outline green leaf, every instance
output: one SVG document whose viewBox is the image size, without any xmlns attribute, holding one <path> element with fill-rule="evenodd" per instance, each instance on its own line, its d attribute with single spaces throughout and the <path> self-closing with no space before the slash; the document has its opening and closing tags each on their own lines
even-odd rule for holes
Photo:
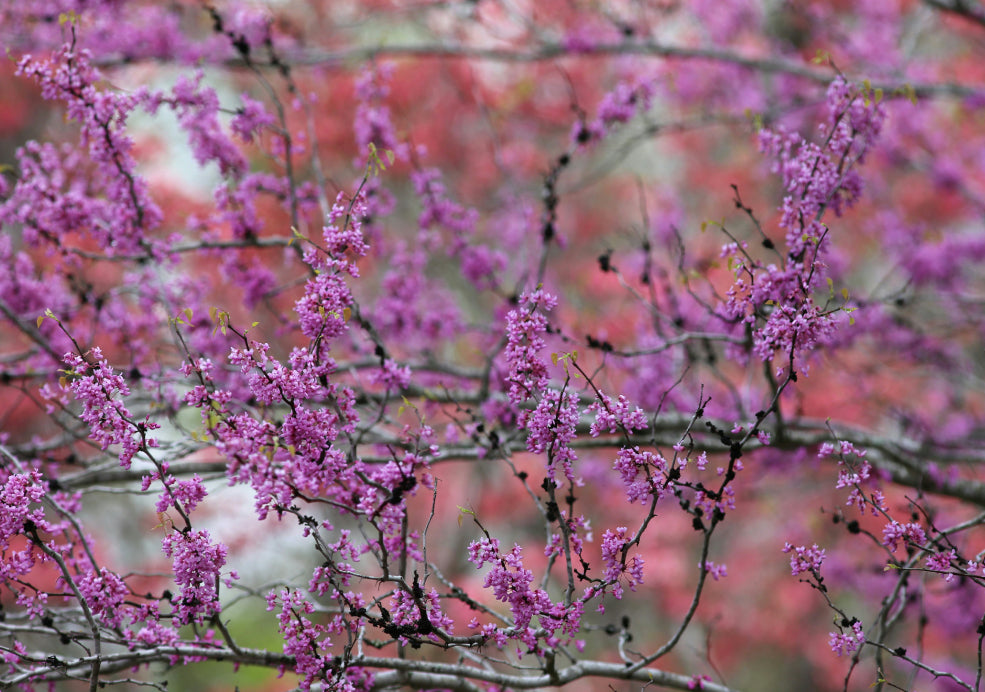
<svg viewBox="0 0 985 692">
<path fill-rule="evenodd" d="M 40 315 L 37 321 L 37 325 L 40 329 L 41 324 L 45 318 L 49 318 L 53 320 L 58 324 L 61 324 L 53 312 L 47 307 L 41 317 Z"/>
<path fill-rule="evenodd" d="M 386 170 L 386 165 L 380 157 L 379 153 L 374 143 L 370 142 L 368 146 L 369 155 L 367 163 L 367 175 L 372 176 L 378 176 L 381 172 Z M 393 153 L 386 150 L 384 154 L 390 161 L 392 165 Z"/>
<path fill-rule="evenodd" d="M 457 506 L 459 511 L 458 522 L 459 527 L 463 526 L 462 525 L 462 520 L 464 515 L 468 515 L 474 517 L 476 516 L 474 511 L 461 506 Z"/>
<path fill-rule="evenodd" d="M 913 105 L 916 105 L 918 100 L 914 87 L 910 84 L 906 83 L 899 89 L 899 93 L 903 94 L 905 96 L 910 100 Z"/>
<path fill-rule="evenodd" d="M 229 319 L 229 314 L 225 311 L 213 307 L 209 309 L 210 319 L 215 322 L 215 327 L 213 331 L 213 337 L 216 332 L 221 330 L 222 334 L 226 335 L 227 331 L 226 330 Z"/>
</svg>

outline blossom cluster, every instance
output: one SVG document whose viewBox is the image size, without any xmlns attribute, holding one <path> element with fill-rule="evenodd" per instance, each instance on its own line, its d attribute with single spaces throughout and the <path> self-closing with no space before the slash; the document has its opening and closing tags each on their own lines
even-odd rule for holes
<svg viewBox="0 0 985 692">
<path fill-rule="evenodd" d="M 370 248 L 363 234 L 363 223 L 369 212 L 367 199 L 365 193 L 360 193 L 347 202 L 344 192 L 339 192 L 328 215 L 327 223 L 323 229 L 323 237 L 328 257 L 335 260 L 364 257 Z M 358 267 L 352 260 L 342 266 L 349 276 L 359 277 Z M 312 257 L 311 264 L 320 270 L 327 267 L 319 263 L 316 257 Z"/>
<path fill-rule="evenodd" d="M 103 566 L 98 572 L 91 569 L 75 580 L 76 585 L 93 615 L 100 618 L 109 627 L 119 627 L 122 623 L 124 612 L 125 601 L 130 592 L 122 578 Z"/>
<path fill-rule="evenodd" d="M 492 564 L 492 569 L 487 573 L 483 586 L 492 590 L 494 598 L 511 606 L 512 619 L 509 636 L 527 645 L 531 651 L 537 650 L 537 638 L 543 636 L 547 645 L 553 647 L 569 640 L 578 631 L 583 610 L 583 603 L 578 601 L 567 604 L 553 602 L 545 590 L 533 586 L 534 576 L 532 571 L 524 567 L 521 554 L 523 549 L 517 544 L 508 552 L 500 552 L 498 539 L 487 537 L 472 542 L 468 547 L 469 560 L 477 568 L 483 567 L 487 562 Z M 492 627 L 484 627 L 483 632 L 502 645 L 504 633 Z M 537 632 L 531 623 L 535 617 L 546 634 Z"/>
<path fill-rule="evenodd" d="M 11 538 L 22 533 L 27 522 L 39 527 L 44 521 L 44 510 L 37 505 L 45 495 L 45 490 L 40 473 L 35 471 L 28 473 L 11 475 L 5 478 L 3 488 L 0 492 L 0 502 L 3 506 L 3 512 L 0 512 L 0 549 L 5 550 L 9 547 Z M 7 565 L 5 561 L 2 568 L 6 569 Z"/>
<path fill-rule="evenodd" d="M 441 640 L 434 630 L 439 629 L 445 632 L 451 632 L 454 628 L 454 622 L 448 615 L 443 612 L 439 595 L 436 589 L 432 589 L 424 593 L 420 589 L 417 594 L 401 589 L 396 591 L 390 600 L 391 604 L 389 611 L 393 625 L 397 628 L 403 628 L 407 631 L 427 636 L 436 641 Z M 403 635 L 398 638 L 404 643 L 408 642 L 407 636 Z"/>
<path fill-rule="evenodd" d="M 92 63 L 92 54 L 86 50 L 75 50 L 73 45 L 65 45 L 47 59 L 25 56 L 18 62 L 17 73 L 37 81 L 44 98 L 64 102 L 68 118 L 79 124 L 82 143 L 99 174 L 91 177 L 101 189 L 102 195 L 73 193 L 73 180 L 79 172 L 64 168 L 51 156 L 38 156 L 51 149 L 36 145 L 20 150 L 18 157 L 28 174 L 21 177 L 9 198 L 0 208 L 0 219 L 20 223 L 56 238 L 81 230 L 96 239 L 108 255 L 140 251 L 147 231 L 158 226 L 163 216 L 159 207 L 151 200 L 146 183 L 136 173 L 136 165 L 132 155 L 133 140 L 124 133 L 127 118 L 139 104 L 144 94 L 129 94 L 96 88 L 101 76 Z"/>
<path fill-rule="evenodd" d="M 193 77 L 179 76 L 168 99 L 181 127 L 187 132 L 194 156 L 201 166 L 213 162 L 217 164 L 222 175 L 239 178 L 247 169 L 246 159 L 240 150 L 225 133 L 219 122 L 219 99 L 214 89 L 202 85 L 204 74 L 199 70 Z M 152 112 L 165 97 L 159 94 L 153 97 L 148 105 Z M 242 114 L 236 124 L 241 132 L 247 130 Z M 271 122 L 258 113 L 261 122 Z M 256 113 L 256 103 L 251 105 L 251 112 Z"/>
<path fill-rule="evenodd" d="M 646 413 L 640 408 L 631 404 L 625 395 L 621 394 L 614 400 L 604 393 L 600 393 L 600 397 L 589 406 L 588 412 L 594 412 L 596 417 L 590 428 L 591 437 L 597 437 L 603 432 L 614 433 L 621 430 L 627 433 L 645 430 L 649 425 Z"/>
<path fill-rule="evenodd" d="M 861 623 L 856 620 L 851 625 L 851 629 L 849 633 L 841 632 L 829 634 L 829 645 L 833 652 L 839 656 L 851 654 L 855 652 L 864 644 L 866 640 Z"/>
<path fill-rule="evenodd" d="M 866 458 L 866 450 L 858 448 L 849 442 L 841 441 L 837 447 L 831 443 L 824 443 L 819 447 L 818 458 L 827 458 L 838 454 L 839 473 L 836 488 L 851 488 L 846 504 L 857 508 L 863 514 L 868 504 L 873 515 L 878 515 L 879 511 L 885 509 L 885 498 L 878 485 L 878 478 L 874 475 L 872 467 Z M 868 495 L 863 488 L 869 488 Z"/>
<path fill-rule="evenodd" d="M 81 419 L 89 426 L 89 436 L 105 451 L 112 445 L 120 445 L 119 459 L 122 467 L 129 468 L 135 455 L 143 448 L 157 447 L 157 440 L 146 435 L 147 431 L 159 428 L 159 424 L 147 419 L 137 422 L 120 397 L 129 397 L 130 390 L 126 380 L 110 366 L 99 347 L 94 347 L 89 353 L 92 362 L 75 353 L 66 353 L 64 361 L 70 369 L 67 383 L 62 384 L 63 391 L 69 391 L 82 405 Z"/>
<path fill-rule="evenodd" d="M 507 381 L 509 385 L 508 395 L 511 402 L 515 404 L 522 403 L 546 387 L 548 380 L 548 372 L 546 364 L 539 356 L 546 344 L 543 336 L 547 331 L 548 325 L 547 318 L 543 313 L 551 310 L 557 306 L 557 298 L 551 294 L 539 289 L 532 292 L 524 293 L 520 298 L 518 306 L 507 314 L 507 343 L 505 352 L 508 368 Z"/>
<path fill-rule="evenodd" d="M 476 237 L 477 211 L 466 207 L 452 200 L 438 170 L 434 168 L 424 168 L 413 173 L 411 177 L 417 195 L 422 207 L 418 220 L 419 228 L 424 232 L 440 226 L 450 232 L 451 240 L 447 248 L 447 253 L 458 260 L 463 276 L 477 289 L 496 288 L 501 274 L 508 264 L 507 257 L 503 252 L 483 243 Z"/>
<path fill-rule="evenodd" d="M 340 481 L 354 478 L 354 471 L 344 451 L 332 445 L 341 432 L 351 432 L 358 420 L 351 389 L 327 381 L 335 366 L 330 358 L 315 358 L 307 348 L 294 349 L 287 365 L 268 356 L 269 344 L 250 340 L 248 349 L 231 348 L 229 359 L 246 375 L 249 388 L 257 400 L 271 404 L 279 402 L 289 406 L 291 412 L 278 422 L 256 417 L 249 412 L 234 413 L 228 409 L 230 392 L 198 385 L 186 395 L 186 400 L 201 409 L 202 421 L 215 440 L 215 448 L 228 459 L 227 476 L 231 483 L 248 483 L 254 488 L 257 517 L 264 520 L 271 509 L 288 507 L 297 491 L 317 494 L 329 491 L 349 497 Z M 312 406 L 306 402 L 326 399 L 333 401 L 333 406 Z M 197 368 L 210 369 L 212 364 L 200 360 Z M 194 373 L 196 368 L 188 366 L 185 372 Z"/>
<path fill-rule="evenodd" d="M 723 564 L 717 564 L 712 561 L 707 561 L 698 565 L 712 577 L 714 581 L 718 581 L 723 578 L 728 576 L 727 565 Z"/>
<path fill-rule="evenodd" d="M 813 294 L 828 276 L 824 255 L 830 229 L 821 220 L 828 208 L 839 215 L 857 200 L 861 191 L 861 178 L 857 170 L 880 131 L 886 111 L 877 100 L 838 77 L 829 86 L 827 97 L 829 116 L 818 132 L 824 144 L 808 141 L 795 133 L 765 129 L 760 132 L 760 148 L 773 158 L 772 171 L 781 175 L 786 192 L 781 207 L 780 227 L 785 233 L 786 255 L 780 265 L 752 262 L 743 249 L 732 243 L 725 252 L 737 278 L 728 292 L 727 311 L 730 317 L 756 327 L 753 333 L 753 351 L 758 358 L 768 362 L 777 351 L 792 356 L 811 353 L 817 346 L 829 343 L 835 334 L 837 313 L 816 304 Z M 801 362 L 797 366 L 804 370 L 807 365 Z"/>
<path fill-rule="evenodd" d="M 32 542 L 25 546 L 19 546 L 18 536 L 27 535 L 35 539 L 38 531 L 48 531 L 54 529 L 46 519 L 44 510 L 39 504 L 44 497 L 46 490 L 40 473 L 36 471 L 25 473 L 0 475 L 3 480 L 3 486 L 0 490 L 0 558 L 0 583 L 6 584 L 16 596 L 16 602 L 30 613 L 37 615 L 43 612 L 47 604 L 47 592 L 39 592 L 27 586 L 26 579 L 39 562 L 45 561 L 45 557 Z"/>
<path fill-rule="evenodd" d="M 924 530 L 918 523 L 912 522 L 901 524 L 894 520 L 884 526 L 882 533 L 882 544 L 888 547 L 890 550 L 896 552 L 901 541 L 905 547 L 913 546 L 922 546 L 926 544 L 927 540 L 926 534 Z"/>
<path fill-rule="evenodd" d="M 651 108 L 655 90 L 652 78 L 638 77 L 620 81 L 612 90 L 605 94 L 598 106 L 596 117 L 588 123 L 579 122 L 574 125 L 571 135 L 572 140 L 579 145 L 592 141 L 602 141 L 615 126 L 629 122 L 639 112 L 646 112 Z"/>
<path fill-rule="evenodd" d="M 542 610 L 550 608 L 550 599 L 542 589 L 531 588 L 534 580 L 533 572 L 524 567 L 521 554 L 522 548 L 516 544 L 509 552 L 501 553 L 498 549 L 498 541 L 487 539 L 481 539 L 469 545 L 469 559 L 477 568 L 481 568 L 487 560 L 494 565 L 484 580 L 483 587 L 491 589 L 496 599 L 510 605 L 514 623 L 519 628 L 526 628 L 533 617 Z"/>
<path fill-rule="evenodd" d="M 299 322 L 302 332 L 311 339 L 321 338 L 332 341 L 348 330 L 347 317 L 351 312 L 353 299 L 348 287 L 340 273 L 348 268 L 348 263 L 333 264 L 335 266 L 324 266 L 322 270 L 306 283 L 305 295 L 296 302 L 295 309 L 299 317 Z"/>
<path fill-rule="evenodd" d="M 613 530 L 608 530 L 604 533 L 601 545 L 601 554 L 603 565 L 603 574 L 605 579 L 613 584 L 613 594 L 615 598 L 621 599 L 624 593 L 620 578 L 625 577 L 630 590 L 635 590 L 635 587 L 643 582 L 643 570 L 644 560 L 638 555 L 634 555 L 627 560 L 627 552 L 630 538 L 627 527 L 620 526 Z"/>
<path fill-rule="evenodd" d="M 815 544 L 808 548 L 804 546 L 795 547 L 788 542 L 783 549 L 783 553 L 793 553 L 790 558 L 791 575 L 796 576 L 802 573 L 808 572 L 816 574 L 820 571 L 821 565 L 825 557 L 825 550 L 820 548 Z"/>
<path fill-rule="evenodd" d="M 952 569 L 952 564 L 957 561 L 957 552 L 953 549 L 942 550 L 929 554 L 926 558 L 925 563 L 928 570 L 941 573 L 946 582 L 952 582 L 955 575 Z"/>
<path fill-rule="evenodd" d="M 201 622 L 220 612 L 219 589 L 221 568 L 226 564 L 227 547 L 220 543 L 214 543 L 208 532 L 203 530 L 185 532 L 172 530 L 162 539 L 162 548 L 165 555 L 172 559 L 172 567 L 175 581 L 181 591 L 174 601 L 175 621 L 180 624 Z M 229 578 L 236 578 L 235 572 Z"/>
<path fill-rule="evenodd" d="M 578 436 L 576 430 L 579 419 L 579 402 L 577 396 L 570 391 L 564 392 L 553 389 L 546 389 L 540 398 L 536 408 L 532 411 L 525 409 L 521 412 L 518 423 L 528 431 L 526 449 L 531 452 L 547 456 L 547 472 L 552 479 L 559 465 L 568 480 L 574 480 L 573 463 L 577 460 L 577 456 L 570 443 Z"/>
<path fill-rule="evenodd" d="M 301 683 L 302 689 L 307 690 L 311 688 L 312 683 L 323 676 L 327 668 L 326 656 L 331 644 L 326 626 L 314 623 L 310 617 L 316 607 L 297 590 L 282 589 L 280 593 L 272 591 L 267 595 L 267 611 L 276 610 L 280 599 L 280 611 L 278 615 L 279 629 L 284 638 L 284 652 L 296 658 L 295 671 L 302 679 Z"/>
<path fill-rule="evenodd" d="M 625 490 L 627 500 L 631 503 L 648 503 L 655 494 L 659 500 L 667 491 L 669 466 L 666 460 L 658 453 L 647 450 L 641 450 L 637 445 L 632 448 L 624 447 L 619 449 L 613 467 L 619 474 Z"/>
<path fill-rule="evenodd" d="M 371 144 L 381 157 L 388 150 L 403 159 L 408 156 L 408 147 L 400 141 L 393 124 L 390 109 L 386 104 L 386 98 L 391 90 L 389 85 L 393 72 L 393 65 L 387 63 L 363 70 L 357 79 L 355 85 L 355 94 L 357 106 L 353 123 L 355 137 L 359 153 L 357 164 L 364 166 L 369 159 L 369 151 Z"/>
<path fill-rule="evenodd" d="M 172 475 L 167 473 L 169 466 L 166 461 L 162 466 L 162 471 L 166 475 L 161 480 L 165 488 L 159 496 L 154 509 L 159 513 L 166 513 L 170 507 L 174 507 L 190 514 L 206 497 L 207 491 L 201 478 L 196 473 L 190 479 L 179 479 Z M 141 491 L 148 491 L 153 481 L 160 479 L 160 473 L 156 471 L 151 474 L 145 475 L 142 480 Z"/>
</svg>

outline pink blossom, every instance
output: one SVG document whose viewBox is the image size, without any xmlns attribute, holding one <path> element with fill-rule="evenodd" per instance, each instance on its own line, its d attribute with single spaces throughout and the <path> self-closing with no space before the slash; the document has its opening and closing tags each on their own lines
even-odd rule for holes
<svg viewBox="0 0 985 692">
<path fill-rule="evenodd" d="M 202 530 L 185 532 L 173 530 L 162 540 L 163 553 L 174 561 L 172 565 L 175 581 L 181 591 L 174 601 L 175 620 L 182 624 L 199 622 L 220 612 L 218 593 L 220 571 L 226 561 L 226 547 L 220 543 L 213 543 L 208 532 Z"/>
<path fill-rule="evenodd" d="M 862 629 L 861 623 L 856 620 L 851 625 L 851 632 L 846 635 L 843 631 L 836 633 L 833 632 L 829 634 L 829 645 L 833 652 L 839 657 L 856 652 L 865 642 L 865 636 Z"/>
<path fill-rule="evenodd" d="M 557 304 L 557 299 L 551 294 L 538 290 L 531 293 L 525 293 L 520 299 L 518 308 L 511 310 L 507 316 L 507 335 L 508 339 L 505 354 L 509 370 L 507 380 L 510 384 L 509 393 L 510 401 L 515 404 L 524 401 L 545 388 L 548 378 L 546 363 L 540 357 L 540 353 L 545 346 L 543 335 L 547 329 L 547 320 L 543 313 L 552 310 Z"/>
<path fill-rule="evenodd" d="M 119 445 L 121 449 L 119 456 L 121 466 L 129 468 L 133 458 L 142 447 L 156 447 L 156 441 L 145 433 L 157 428 L 161 425 L 147 419 L 138 423 L 120 398 L 130 395 L 130 390 L 124 378 L 110 367 L 97 346 L 89 352 L 92 363 L 73 353 L 65 354 L 64 360 L 71 370 L 72 377 L 64 387 L 83 405 L 81 419 L 89 425 L 91 439 L 97 442 L 104 451 L 112 445 Z"/>
<path fill-rule="evenodd" d="M 818 573 L 825 556 L 825 550 L 821 549 L 815 544 L 809 549 L 803 546 L 795 547 L 789 543 L 786 543 L 783 549 L 784 554 L 794 552 L 790 559 L 791 573 L 793 577 L 805 572 Z"/>
</svg>

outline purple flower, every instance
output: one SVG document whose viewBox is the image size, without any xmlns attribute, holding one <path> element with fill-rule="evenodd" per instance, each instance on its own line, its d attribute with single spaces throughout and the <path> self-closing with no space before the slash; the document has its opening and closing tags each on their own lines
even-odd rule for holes
<svg viewBox="0 0 985 692">
<path fill-rule="evenodd" d="M 888 547 L 892 551 L 896 551 L 901 540 L 905 545 L 923 546 L 927 541 L 926 534 L 920 525 L 912 522 L 902 525 L 895 520 L 885 525 L 883 529 L 883 535 L 882 544 Z"/>
<path fill-rule="evenodd" d="M 243 105 L 238 109 L 230 124 L 231 129 L 246 143 L 250 143 L 260 131 L 276 124 L 276 118 L 266 111 L 262 103 L 244 93 L 239 96 Z"/>
<path fill-rule="evenodd" d="M 246 159 L 239 149 L 223 131 L 219 121 L 219 101 L 215 90 L 210 87 L 202 88 L 203 73 L 199 70 L 192 79 L 182 75 L 178 77 L 169 101 L 177 116 L 180 125 L 188 134 L 194 156 L 201 166 L 211 162 L 217 163 L 222 174 L 237 177 L 241 176 L 247 169 Z"/>
<path fill-rule="evenodd" d="M 856 620 L 851 624 L 851 631 L 848 635 L 843 632 L 835 633 L 836 632 L 829 633 L 829 645 L 833 652 L 839 657 L 853 653 L 859 649 L 865 642 L 865 637 L 862 628 L 861 623 Z"/>
<path fill-rule="evenodd" d="M 602 561 L 604 566 L 603 575 L 606 580 L 613 583 L 613 595 L 618 599 L 622 599 L 623 589 L 619 579 L 626 575 L 629 588 L 635 592 L 635 586 L 643 582 L 643 567 L 644 561 L 638 555 L 634 555 L 627 566 L 626 560 L 627 556 L 625 551 L 628 544 L 628 529 L 624 527 L 618 527 L 614 530 L 607 530 L 603 536 L 601 548 Z"/>
<path fill-rule="evenodd" d="M 103 567 L 97 572 L 89 570 L 75 580 L 76 585 L 89 607 L 94 616 L 100 617 L 109 627 L 119 627 L 122 622 L 125 600 L 131 592 L 119 576 Z"/>
<path fill-rule="evenodd" d="M 953 581 L 955 575 L 952 569 L 952 563 L 957 560 L 956 550 L 952 549 L 951 550 L 943 551 L 928 555 L 926 559 L 926 568 L 931 571 L 940 572 L 947 583 Z"/>
<path fill-rule="evenodd" d="M 711 681 L 710 677 L 706 675 L 694 675 L 688 682 L 687 686 L 689 690 L 704 690 L 704 681 Z"/>
<path fill-rule="evenodd" d="M 511 403 L 517 404 L 527 400 L 535 393 L 545 389 L 548 381 L 548 373 L 546 364 L 538 355 L 545 346 L 543 335 L 547 330 L 547 320 L 543 313 L 552 310 L 557 304 L 557 300 L 553 295 L 539 290 L 530 293 L 524 293 L 520 298 L 519 307 L 509 312 L 507 316 L 507 334 L 508 340 L 505 350 L 508 368 L 507 380 L 510 384 L 508 395 Z"/>
<path fill-rule="evenodd" d="M 26 520 L 34 521 L 43 517 L 43 510 L 37 507 L 32 510 L 31 505 L 39 503 L 44 496 L 45 492 L 40 472 L 35 471 L 29 473 L 12 475 L 5 478 L 2 490 L 0 490 L 0 502 L 3 506 L 3 510 L 0 514 L 0 540 L 4 541 L 2 545 L 5 549 L 8 538 L 22 532 Z"/>
<path fill-rule="evenodd" d="M 371 382 L 383 384 L 388 389 L 401 390 L 406 388 L 410 385 L 411 371 L 408 366 L 401 366 L 391 359 L 384 359 L 383 364 L 379 370 L 372 371 L 369 376 Z"/>
<path fill-rule="evenodd" d="M 218 593 L 220 571 L 226 561 L 226 545 L 212 543 L 210 535 L 205 530 L 185 532 L 172 531 L 162 540 L 163 553 L 172 559 L 174 577 L 180 592 L 174 603 L 176 623 L 184 624 L 202 621 L 220 612 Z"/>
<path fill-rule="evenodd" d="M 142 252 L 146 232 L 159 226 L 163 216 L 159 207 L 151 201 L 145 181 L 138 176 L 132 154 L 133 142 L 126 134 L 126 120 L 147 94 L 96 88 L 102 77 L 93 65 L 89 50 L 76 50 L 74 44 L 63 46 L 47 60 L 24 57 L 17 63 L 17 74 L 33 79 L 39 84 L 43 98 L 62 101 L 65 105 L 67 118 L 78 123 L 85 155 L 70 148 L 59 152 L 51 145 L 28 145 L 17 152 L 21 174 L 10 196 L 0 207 L 0 221 L 18 222 L 58 240 L 69 233 L 81 232 L 94 238 L 108 255 Z M 87 178 L 88 195 L 78 193 L 76 168 L 87 168 L 90 163 L 96 166 L 95 174 Z"/>
<path fill-rule="evenodd" d="M 329 257 L 336 260 L 343 260 L 348 256 L 361 257 L 365 256 L 369 248 L 365 240 L 362 230 L 363 219 L 369 214 L 368 204 L 364 191 L 347 203 L 344 192 L 339 192 L 329 214 L 328 223 L 323 229 L 323 237 Z M 346 269 L 351 276 L 358 276 L 358 271 L 353 263 Z"/>
<path fill-rule="evenodd" d="M 619 474 L 624 485 L 627 499 L 631 503 L 639 502 L 646 503 L 654 493 L 662 497 L 666 490 L 666 484 L 665 478 L 668 468 L 666 460 L 658 454 L 637 447 L 629 448 L 623 447 L 618 450 L 613 467 Z"/>
<path fill-rule="evenodd" d="M 471 543 L 468 547 L 468 558 L 477 568 L 481 568 L 486 562 L 497 562 L 499 559 L 499 540 L 495 538 L 483 538 Z"/>
<path fill-rule="evenodd" d="M 389 63 L 374 64 L 372 68 L 365 68 L 356 81 L 355 92 L 357 103 L 354 121 L 354 128 L 359 154 L 356 164 L 363 167 L 368 161 L 370 144 L 374 146 L 381 157 L 386 150 L 392 151 L 399 159 L 406 159 L 408 155 L 408 146 L 400 143 L 393 124 L 389 107 L 385 105 L 385 100 L 389 93 L 389 84 L 395 67 Z"/>
<path fill-rule="evenodd" d="M 325 655 L 321 652 L 329 649 L 331 642 L 327 636 L 327 629 L 325 625 L 317 624 L 307 617 L 315 611 L 315 606 L 297 590 L 283 589 L 279 595 L 281 606 L 278 616 L 279 629 L 284 638 L 284 653 L 296 657 L 295 671 L 302 679 L 301 689 L 308 690 L 313 682 L 320 677 L 325 669 Z M 278 594 L 272 592 L 267 595 L 267 611 L 275 610 L 277 606 Z"/>
<path fill-rule="evenodd" d="M 794 552 L 790 559 L 791 571 L 792 576 L 796 576 L 804 572 L 818 573 L 825 556 L 825 550 L 821 549 L 815 544 L 809 549 L 803 546 L 795 547 L 788 543 L 786 543 L 783 549 L 784 554 Z"/>
<path fill-rule="evenodd" d="M 178 481 L 174 489 L 174 497 L 176 502 L 180 503 L 184 510 L 189 513 L 193 511 L 198 504 L 204 499 L 207 493 L 201 478 L 195 473 L 191 479 L 186 479 Z"/>
<path fill-rule="evenodd" d="M 491 588 L 496 599 L 510 605 L 514 620 L 514 627 L 521 631 L 518 636 L 523 640 L 530 621 L 536 615 L 554 612 L 554 605 L 544 590 L 531 588 L 534 578 L 533 572 L 523 566 L 520 546 L 515 544 L 511 551 L 505 554 L 499 552 L 499 543 L 497 539 L 482 538 L 469 545 L 469 560 L 479 568 L 488 561 L 494 565 L 482 585 L 486 588 Z M 533 645 L 533 636 L 528 644 Z M 550 623 L 541 622 L 547 627 Z"/>
<path fill-rule="evenodd" d="M 714 581 L 718 581 L 722 578 L 728 576 L 727 571 L 727 566 L 724 564 L 717 564 L 711 561 L 707 561 L 702 564 L 700 562 L 698 567 L 704 570 L 712 577 Z"/>
<path fill-rule="evenodd" d="M 596 418 L 590 428 L 591 437 L 598 437 L 602 432 L 615 433 L 621 429 L 627 433 L 646 429 L 650 426 L 645 412 L 637 406 L 631 406 L 625 395 L 620 394 L 617 400 L 614 401 L 608 396 L 601 392 L 600 398 L 589 406 L 588 412 L 595 412 Z"/>
<path fill-rule="evenodd" d="M 340 274 L 347 267 L 347 263 L 335 261 L 326 264 L 325 269 L 306 282 L 305 293 L 295 304 L 295 309 L 298 314 L 300 327 L 303 334 L 313 340 L 320 338 L 331 341 L 348 330 L 347 317 L 353 304 L 353 299 L 348 287 Z"/>
<path fill-rule="evenodd" d="M 176 645 L 180 639 L 179 633 L 175 628 L 162 624 L 155 620 L 148 620 L 140 630 L 134 633 L 130 630 L 127 631 L 128 640 L 145 647 L 168 646 Z"/>
<path fill-rule="evenodd" d="M 80 418 L 89 425 L 91 438 L 105 451 L 111 445 L 121 445 L 119 456 L 121 466 L 128 469 L 134 456 L 142 447 L 156 447 L 156 441 L 146 436 L 146 431 L 159 428 L 159 424 L 146 419 L 139 423 L 135 422 L 131 413 L 117 396 L 125 397 L 130 394 L 130 389 L 122 376 L 113 372 L 97 346 L 88 353 L 95 363 L 90 363 L 77 354 L 69 353 L 64 356 L 64 361 L 71 369 L 72 378 L 61 388 L 68 389 L 84 407 Z"/>
<path fill-rule="evenodd" d="M 549 477 L 554 477 L 557 466 L 560 463 L 566 478 L 575 481 L 572 464 L 578 458 L 570 444 L 577 436 L 576 428 L 579 420 L 579 404 L 577 396 L 569 391 L 564 394 L 554 389 L 548 389 L 544 393 L 533 412 L 525 409 L 521 413 L 519 425 L 528 429 L 526 449 L 536 454 L 546 454 L 548 458 L 547 469 Z"/>
<path fill-rule="evenodd" d="M 748 258 L 733 243 L 723 250 L 737 278 L 728 292 L 727 315 L 753 325 L 753 353 L 766 362 L 779 352 L 796 356 L 810 353 L 821 345 L 831 343 L 842 313 L 816 306 L 812 293 L 828 278 L 824 242 L 829 230 L 820 220 L 829 207 L 837 216 L 860 197 L 862 180 L 854 167 L 861 162 L 878 134 L 885 114 L 877 100 L 839 78 L 833 81 L 828 92 L 829 119 L 820 129 L 821 145 L 802 139 L 798 134 L 765 130 L 760 133 L 760 148 L 774 159 L 772 171 L 781 175 L 787 193 L 781 206 L 780 227 L 786 232 L 786 261 L 785 266 L 763 265 Z M 800 363 L 802 373 L 806 364 Z"/>
</svg>

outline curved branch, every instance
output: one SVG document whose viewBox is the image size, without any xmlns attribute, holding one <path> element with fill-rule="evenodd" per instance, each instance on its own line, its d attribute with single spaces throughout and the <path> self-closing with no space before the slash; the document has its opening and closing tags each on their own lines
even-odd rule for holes
<svg viewBox="0 0 985 692">
<path fill-rule="evenodd" d="M 410 686 L 418 689 L 441 687 L 470 692 L 478 688 L 469 681 L 489 682 L 502 687 L 527 690 L 568 684 L 581 678 L 597 678 L 643 682 L 667 688 L 683 690 L 693 689 L 694 682 L 692 677 L 651 668 L 637 669 L 630 672 L 624 664 L 590 660 L 579 662 L 557 671 L 554 678 L 544 672 L 533 675 L 513 675 L 466 665 L 381 657 L 360 657 L 348 662 L 353 667 L 381 669 L 387 671 L 376 675 L 373 689 L 383 689 L 398 684 Z M 0 678 L 0 683 L 6 687 L 30 681 L 67 679 L 99 663 L 103 674 L 117 672 L 148 663 L 168 660 L 172 657 L 204 659 L 273 668 L 284 666 L 291 668 L 295 663 L 294 657 L 258 649 L 241 648 L 237 651 L 224 647 L 203 647 L 184 645 L 105 654 L 101 656 L 88 656 Z M 705 680 L 700 688 L 708 692 L 735 692 L 732 688 Z M 314 685 L 312 689 L 325 689 Z"/>
<path fill-rule="evenodd" d="M 568 57 L 607 57 L 633 55 L 647 57 L 710 61 L 734 65 L 762 73 L 785 74 L 823 85 L 828 84 L 838 76 L 830 71 L 809 67 L 791 60 L 743 55 L 736 52 L 714 48 L 699 48 L 669 45 L 653 41 L 635 41 L 591 45 L 573 50 L 562 43 L 547 43 L 532 49 L 504 48 L 479 48 L 463 45 L 428 45 L 399 44 L 375 46 L 362 46 L 335 51 L 312 51 L 295 53 L 286 61 L 296 65 L 329 67 L 349 65 L 363 61 L 390 58 L 452 59 L 514 63 L 542 62 Z M 914 83 L 885 81 L 871 83 L 872 88 L 882 89 L 889 97 L 905 90 L 907 94 L 919 97 L 953 97 L 962 98 L 982 94 L 982 89 L 974 86 L 954 83 Z"/>
</svg>

